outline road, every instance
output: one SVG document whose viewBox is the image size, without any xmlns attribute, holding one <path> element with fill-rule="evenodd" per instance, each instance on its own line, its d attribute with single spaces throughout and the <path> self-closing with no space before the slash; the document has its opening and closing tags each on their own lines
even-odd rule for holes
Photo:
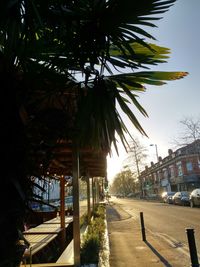
<svg viewBox="0 0 200 267">
<path fill-rule="evenodd" d="M 80 212 L 80 216 L 81 216 L 86 213 L 87 213 L 87 200 L 83 200 L 79 201 Z"/>
<path fill-rule="evenodd" d="M 193 228 L 195 231 L 195 238 L 197 250 L 200 259 L 200 208 L 193 208 L 180 206 L 152 201 L 141 200 L 122 198 L 112 198 L 112 201 L 120 206 L 124 210 L 133 218 L 136 220 L 140 220 L 140 212 L 143 212 L 145 228 L 148 235 L 148 231 L 152 232 L 160 238 L 174 246 L 181 248 L 182 252 L 188 255 L 188 243 L 186 231 L 186 228 Z"/>
</svg>

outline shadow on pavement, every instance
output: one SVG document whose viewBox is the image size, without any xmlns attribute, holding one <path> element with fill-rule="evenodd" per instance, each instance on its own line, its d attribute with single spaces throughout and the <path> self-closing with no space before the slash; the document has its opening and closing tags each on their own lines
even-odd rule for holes
<svg viewBox="0 0 200 267">
<path fill-rule="evenodd" d="M 158 252 L 148 241 L 144 241 L 147 245 L 152 251 L 160 260 L 162 263 L 163 261 L 163 264 L 167 267 L 174 267 Z"/>
<path fill-rule="evenodd" d="M 119 221 L 121 217 L 119 212 L 111 206 L 107 206 L 107 215 L 108 215 L 107 219 L 109 222 L 114 221 Z"/>
</svg>

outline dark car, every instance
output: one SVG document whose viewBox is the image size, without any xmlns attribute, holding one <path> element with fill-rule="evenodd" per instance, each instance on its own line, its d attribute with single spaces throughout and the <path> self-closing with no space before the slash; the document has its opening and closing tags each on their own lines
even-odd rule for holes
<svg viewBox="0 0 200 267">
<path fill-rule="evenodd" d="M 172 198 L 173 204 L 182 205 L 184 206 L 188 205 L 189 207 L 190 203 L 189 192 L 185 191 L 180 191 L 175 194 L 174 195 Z"/>
<path fill-rule="evenodd" d="M 196 206 L 200 206 L 200 188 L 196 188 L 198 189 L 195 189 L 191 192 L 190 197 L 190 206 L 192 207 Z"/>
<path fill-rule="evenodd" d="M 172 200 L 173 195 L 177 192 L 173 192 L 172 191 L 168 192 L 163 192 L 162 195 L 162 199 L 164 203 L 172 204 L 173 203 Z"/>
</svg>

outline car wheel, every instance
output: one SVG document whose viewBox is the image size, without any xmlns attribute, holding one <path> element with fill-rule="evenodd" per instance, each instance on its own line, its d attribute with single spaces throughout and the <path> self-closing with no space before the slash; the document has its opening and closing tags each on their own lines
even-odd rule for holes
<svg viewBox="0 0 200 267">
<path fill-rule="evenodd" d="M 193 208 L 194 206 L 194 204 L 192 200 L 190 202 L 190 207 Z"/>
</svg>

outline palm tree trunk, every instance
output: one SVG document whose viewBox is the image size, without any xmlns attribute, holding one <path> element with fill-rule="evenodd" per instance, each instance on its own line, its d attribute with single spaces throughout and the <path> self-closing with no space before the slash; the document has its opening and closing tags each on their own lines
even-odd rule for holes
<svg viewBox="0 0 200 267">
<path fill-rule="evenodd" d="M 2 159 L 0 179 L 1 179 L 0 194 L 1 211 L 0 220 L 1 237 L 0 238 L 0 253 L 1 257 L 0 262 L 2 267 L 15 267 L 19 265 L 25 247 L 20 240 L 20 233 L 23 229 L 23 220 L 25 212 L 25 182 L 26 178 L 24 170 L 25 146 L 25 136 L 23 130 L 23 125 L 20 118 L 16 100 L 15 89 L 15 82 L 8 73 L 0 73 L 0 80 L 2 97 L 3 103 L 1 103 L 2 111 L 2 122 L 3 124 L 1 128 L 2 136 L 2 142 L 1 151 Z"/>
</svg>

